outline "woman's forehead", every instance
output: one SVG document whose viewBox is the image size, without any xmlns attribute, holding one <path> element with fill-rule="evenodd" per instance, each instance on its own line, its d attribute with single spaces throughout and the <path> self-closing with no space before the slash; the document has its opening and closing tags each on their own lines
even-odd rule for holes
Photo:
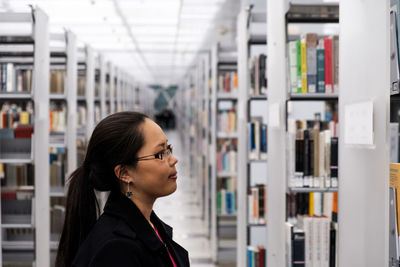
<svg viewBox="0 0 400 267">
<path fill-rule="evenodd" d="M 143 127 L 143 132 L 145 139 L 146 145 L 157 146 L 161 143 L 166 143 L 167 139 L 162 129 L 153 121 L 149 119 L 147 119 L 144 124 Z"/>
</svg>

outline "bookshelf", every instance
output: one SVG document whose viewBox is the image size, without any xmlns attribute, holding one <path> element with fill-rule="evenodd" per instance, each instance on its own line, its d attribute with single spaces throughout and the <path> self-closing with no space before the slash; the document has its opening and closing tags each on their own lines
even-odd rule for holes
<svg viewBox="0 0 400 267">
<path fill-rule="evenodd" d="M 211 76 L 212 80 L 211 107 L 211 145 L 210 149 L 212 157 L 210 158 L 211 164 L 211 241 L 213 255 L 213 260 L 220 263 L 227 262 L 231 263 L 236 261 L 236 230 L 237 178 L 237 142 L 238 138 L 237 115 L 238 90 L 237 77 L 237 54 L 234 48 L 222 48 L 217 44 L 213 46 L 211 54 Z M 221 177 L 217 174 L 226 174 L 230 175 Z"/>
<path fill-rule="evenodd" d="M 295 160 L 302 157 L 292 153 L 299 153 L 299 147 L 294 145 L 294 132 L 298 133 L 298 110 L 305 109 L 315 113 L 314 108 L 322 114 L 329 114 L 320 108 L 315 102 L 337 103 L 326 105 L 330 107 L 338 105 L 338 79 L 337 70 L 332 67 L 324 73 L 334 73 L 334 77 L 330 76 L 322 81 L 326 82 L 320 88 L 316 78 L 309 77 L 314 74 L 320 82 L 319 72 L 310 71 L 313 64 L 305 65 L 296 65 L 296 60 L 305 62 L 298 52 L 297 56 L 292 49 L 299 51 L 301 47 L 306 53 L 309 46 L 314 50 L 303 56 L 309 62 L 315 62 L 307 56 L 318 52 L 319 48 L 323 54 L 324 52 L 317 43 L 319 38 L 323 38 L 322 45 L 331 34 L 324 32 L 319 36 L 310 34 L 300 35 L 301 41 L 295 42 L 294 40 L 299 39 L 298 34 L 293 34 L 293 29 L 304 34 L 311 31 L 318 31 L 318 25 L 322 25 L 339 22 L 339 8 L 337 4 L 319 4 L 311 5 L 291 4 L 289 0 L 277 3 L 268 0 L 267 19 L 267 28 L 268 42 L 275 44 L 267 48 L 269 66 L 274 66 L 274 69 L 267 69 L 268 83 L 270 89 L 268 95 L 268 119 L 270 123 L 268 129 L 268 141 L 269 161 L 267 175 L 276 179 L 270 179 L 268 184 L 267 219 L 268 223 L 267 234 L 268 245 L 267 254 L 268 265 L 275 266 L 284 266 L 292 261 L 292 244 L 293 232 L 284 232 L 291 229 L 297 234 L 297 228 L 287 228 L 289 224 L 285 223 L 286 220 L 304 230 L 302 237 L 307 235 L 306 240 L 310 240 L 309 230 L 305 227 L 309 224 L 309 220 L 317 220 L 314 218 L 304 217 L 304 227 L 301 227 L 302 220 L 298 215 L 293 222 L 290 206 L 294 196 L 304 196 L 299 203 L 309 203 L 303 201 L 314 196 L 330 196 L 337 191 L 337 185 L 332 187 L 326 183 L 328 179 L 320 179 L 314 177 L 325 177 L 332 168 L 330 164 L 323 174 L 315 175 L 316 169 L 304 169 L 299 180 L 293 179 L 295 172 L 303 164 L 296 164 Z M 319 166 L 322 157 L 313 157 L 314 151 L 313 154 L 304 154 L 307 161 L 311 162 L 311 158 L 320 159 L 315 166 Z M 337 134 L 336 128 L 329 124 L 333 136 Z M 315 119 L 314 127 L 319 127 L 321 119 Z M 328 67 L 335 60 L 330 53 Z M 330 44 L 338 45 L 333 37 Z M 307 250 L 305 254 L 306 261 L 311 262 L 308 257 Z M 312 178 L 307 179 L 309 170 Z M 316 136 L 317 130 L 310 131 Z M 336 259 L 336 253 L 330 257 Z M 304 131 L 305 136 L 308 136 L 308 131 Z M 331 231 L 328 224 L 326 230 Z M 330 85 L 325 91 L 325 85 Z M 295 120 L 297 127 L 293 127 Z M 327 52 L 329 46 L 325 46 Z M 309 81 L 308 87 L 305 81 Z M 329 139 L 329 135 L 323 140 Z M 308 166 L 311 164 L 302 163 Z M 324 248 L 329 249 L 329 245 Z M 308 112 L 299 112 L 303 114 Z M 324 163 L 330 160 L 326 159 Z M 319 203 L 317 199 L 315 203 Z"/>
<path fill-rule="evenodd" d="M 30 25 L 32 30 L 19 37 L 8 36 L 7 41 L 2 44 L 2 53 L 0 57 L 1 63 L 9 66 L 9 89 L 2 93 L 1 103 L 10 102 L 19 102 L 28 101 L 32 102 L 32 112 L 30 116 L 34 116 L 33 128 L 34 134 L 25 144 L 20 144 L 22 150 L 17 153 L 15 144 L 10 148 L 5 148 L 5 142 L 25 140 L 20 138 L 6 139 L 2 136 L 1 155 L 1 162 L 6 163 L 6 179 L 12 177 L 8 171 L 16 168 L 25 169 L 30 168 L 28 176 L 23 182 L 26 186 L 34 181 L 35 187 L 19 188 L 19 197 L 28 198 L 24 200 L 10 200 L 21 210 L 14 217 L 12 213 L 7 214 L 5 207 L 10 208 L 12 203 L 3 203 L 10 195 L 2 190 L 2 221 L 1 241 L 2 247 L 0 260 L 1 266 L 8 266 L 20 263 L 27 263 L 35 261 L 36 266 L 49 266 L 50 253 L 49 196 L 49 162 L 41 159 L 48 158 L 48 147 L 42 144 L 49 144 L 49 43 L 48 16 L 40 8 L 34 8 L 31 12 L 21 13 L 0 13 L 0 23 L 7 23 L 12 22 Z M 35 250 L 23 251 L 25 243 L 34 244 L 40 244 Z M 18 78 L 14 88 L 12 73 L 17 69 L 22 78 Z M 25 117 L 18 125 L 29 123 L 30 119 Z M 15 90 L 20 90 L 24 92 L 24 96 L 16 96 Z M 22 220 L 28 219 L 29 223 L 17 223 Z M 17 182 L 11 179 L 6 181 L 12 183 Z M 28 166 L 35 166 L 34 170 Z M 14 190 L 11 195 L 16 194 Z M 34 70 L 29 74 L 29 70 Z M 10 218 L 10 223 L 6 222 Z"/>
<path fill-rule="evenodd" d="M 268 105 L 266 93 L 267 87 L 265 63 L 266 63 L 266 46 L 267 42 L 265 33 L 266 25 L 266 14 L 255 10 L 250 7 L 241 11 L 237 19 L 238 47 L 238 67 L 239 85 L 238 118 L 239 127 L 238 138 L 238 209 L 237 232 L 237 266 L 251 266 L 257 257 L 262 266 L 265 261 L 266 237 L 266 225 L 265 206 L 267 179 L 266 175 L 267 165 L 267 120 L 265 109 Z M 264 29 L 264 32 L 254 31 L 255 27 Z"/>
</svg>

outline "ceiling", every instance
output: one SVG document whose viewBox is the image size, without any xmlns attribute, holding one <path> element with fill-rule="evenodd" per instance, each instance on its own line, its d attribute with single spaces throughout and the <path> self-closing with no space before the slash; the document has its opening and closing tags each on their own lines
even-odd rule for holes
<svg viewBox="0 0 400 267">
<path fill-rule="evenodd" d="M 16 11 L 27 10 L 28 5 L 39 6 L 50 16 L 50 32 L 56 33 L 66 29 L 72 30 L 81 42 L 89 44 L 96 50 L 102 52 L 107 59 L 133 75 L 136 80 L 145 83 L 166 85 L 177 84 L 193 63 L 197 53 L 209 49 L 216 39 L 234 43 L 234 39 L 236 27 L 236 16 L 239 10 L 240 0 L 35 0 L 0 0 L 0 11 Z"/>
</svg>

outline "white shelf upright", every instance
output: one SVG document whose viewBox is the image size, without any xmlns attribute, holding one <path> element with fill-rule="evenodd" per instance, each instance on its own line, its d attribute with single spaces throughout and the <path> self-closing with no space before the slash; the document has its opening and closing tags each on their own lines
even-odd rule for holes
<svg viewBox="0 0 400 267">
<path fill-rule="evenodd" d="M 110 99 L 110 112 L 111 114 L 115 113 L 115 104 L 114 87 L 115 69 L 112 63 L 110 63 L 108 64 L 109 74 L 109 81 Z"/>
<path fill-rule="evenodd" d="M 75 34 L 68 30 L 67 35 L 67 82 L 66 80 L 67 88 L 67 110 L 68 114 L 67 119 L 67 136 L 66 136 L 68 156 L 68 167 L 67 174 L 65 177 L 66 180 L 72 172 L 77 168 L 77 148 L 76 144 L 77 134 L 77 111 L 77 76 L 78 72 L 77 49 L 77 40 Z"/>
<path fill-rule="evenodd" d="M 248 37 L 247 28 L 248 12 L 242 8 L 237 20 L 237 26 L 238 64 L 238 85 L 239 87 L 238 94 L 238 165 L 237 196 L 237 250 L 236 259 L 238 267 L 245 267 L 247 262 L 247 190 L 248 186 L 247 183 L 248 173 L 247 168 L 248 156 L 247 125 L 248 103 L 248 87 L 249 83 L 248 78 L 248 52 L 247 41 Z"/>
<path fill-rule="evenodd" d="M 104 56 L 100 54 L 99 56 L 100 66 L 100 109 L 101 119 L 105 118 L 107 113 L 106 108 L 106 66 L 104 58 Z"/>
<path fill-rule="evenodd" d="M 218 248 L 217 225 L 217 203 L 216 198 L 217 194 L 216 183 L 217 175 L 216 160 L 216 144 L 217 134 L 216 136 L 217 128 L 216 121 L 217 109 L 217 78 L 218 72 L 217 68 L 218 54 L 218 45 L 216 44 L 212 46 L 211 57 L 211 76 L 212 80 L 211 103 L 211 116 L 212 120 L 211 127 L 211 144 L 210 151 L 213 151 L 215 153 L 210 153 L 211 169 L 211 228 L 211 244 L 212 258 L 213 262 L 217 261 Z"/>
<path fill-rule="evenodd" d="M 122 72 L 118 67 L 117 72 L 117 104 L 117 112 L 123 111 L 122 110 L 121 98 L 122 82 Z"/>
<path fill-rule="evenodd" d="M 91 135 L 94 129 L 94 106 L 95 88 L 94 90 L 95 82 L 95 62 L 93 49 L 89 46 L 86 46 L 86 85 L 85 95 L 87 103 L 87 116 L 86 135 L 86 139 L 89 141 Z"/>
<path fill-rule="evenodd" d="M 287 95 L 286 90 L 287 86 L 286 67 L 286 32 L 285 15 L 288 9 L 288 0 L 282 1 L 267 0 L 267 6 L 266 10 L 267 18 L 267 34 L 268 38 L 267 55 L 267 70 L 268 90 L 267 94 L 269 103 L 267 112 L 269 125 L 268 126 L 268 161 L 267 175 L 268 179 L 267 208 L 267 266 L 285 266 L 285 240 L 286 182 L 285 127 L 286 123 L 285 106 Z"/>
<path fill-rule="evenodd" d="M 36 73 L 33 82 L 33 95 L 35 110 L 35 116 L 33 144 L 33 150 L 35 186 L 35 214 L 34 212 L 35 220 L 35 266 L 50 266 L 50 196 L 49 161 L 43 159 L 48 159 L 49 155 L 48 148 L 45 144 L 49 144 L 49 87 L 50 59 L 49 42 L 50 44 L 48 17 L 41 9 L 36 7 L 33 12 L 34 24 L 33 30 L 34 36 L 34 69 Z"/>
<path fill-rule="evenodd" d="M 377 2 L 373 0 L 363 1 L 341 1 L 339 9 L 340 24 L 339 61 L 339 113 L 342 117 L 339 122 L 340 136 L 345 137 L 339 139 L 339 191 L 338 198 L 339 212 L 338 221 L 339 225 L 338 266 L 388 266 L 389 256 L 389 144 L 390 71 L 389 1 Z M 373 145 L 364 144 L 354 145 L 345 139 L 351 140 L 351 135 L 346 136 L 346 130 L 352 122 L 345 112 L 351 109 L 351 104 L 369 102 L 373 103 L 373 116 L 365 116 L 364 120 L 371 120 L 373 124 Z"/>
</svg>

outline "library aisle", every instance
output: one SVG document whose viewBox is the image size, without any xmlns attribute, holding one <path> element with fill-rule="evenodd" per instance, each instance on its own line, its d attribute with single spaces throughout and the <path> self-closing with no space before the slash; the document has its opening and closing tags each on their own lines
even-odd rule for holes
<svg viewBox="0 0 400 267">
<path fill-rule="evenodd" d="M 179 160 L 177 165 L 178 177 L 178 188 L 176 192 L 169 196 L 157 200 L 154 207 L 154 211 L 162 220 L 173 228 L 173 236 L 174 240 L 184 247 L 189 253 L 190 260 L 193 267 L 215 267 L 212 263 L 210 242 L 206 235 L 206 227 L 204 221 L 202 220 L 200 200 L 194 198 L 196 187 L 196 177 L 189 177 L 188 161 L 183 152 L 183 145 L 181 140 L 177 131 L 169 131 L 165 132 L 170 144 L 173 146 L 173 153 Z"/>
</svg>

